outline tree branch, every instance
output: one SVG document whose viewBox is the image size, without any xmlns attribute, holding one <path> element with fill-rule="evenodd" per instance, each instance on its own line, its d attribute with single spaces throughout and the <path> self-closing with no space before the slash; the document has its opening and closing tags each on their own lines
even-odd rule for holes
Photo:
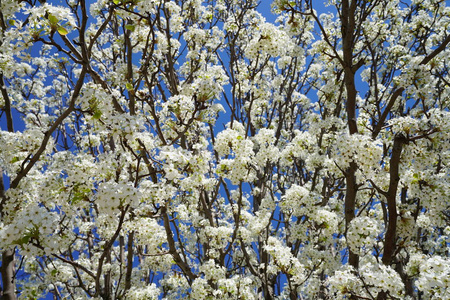
<svg viewBox="0 0 450 300">
<path fill-rule="evenodd" d="M 74 110 L 75 106 L 75 102 L 79 95 L 82 87 L 84 83 L 84 79 L 87 72 L 87 67 L 83 66 L 80 76 L 75 87 L 68 107 L 55 121 L 49 129 L 45 132 L 44 137 L 39 148 L 30 160 L 26 167 L 19 172 L 11 183 L 9 188 L 16 188 L 19 184 L 21 180 L 25 177 L 40 158 L 45 150 L 48 143 L 53 133 L 62 123 Z"/>
</svg>

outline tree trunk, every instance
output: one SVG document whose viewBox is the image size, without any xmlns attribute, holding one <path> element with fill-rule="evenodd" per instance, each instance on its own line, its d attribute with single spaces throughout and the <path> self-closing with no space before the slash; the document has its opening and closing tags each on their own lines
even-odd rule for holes
<svg viewBox="0 0 450 300">
<path fill-rule="evenodd" d="M 344 79 L 345 83 L 347 100 L 346 107 L 348 128 L 350 135 L 358 133 L 356 118 L 356 99 L 357 93 L 355 85 L 355 71 L 353 67 L 353 43 L 355 32 L 355 18 L 356 2 L 354 0 L 349 4 L 348 0 L 344 0 L 342 3 L 342 29 L 341 29 L 343 40 L 343 57 Z M 346 232 L 350 223 L 354 218 L 355 214 L 356 198 L 358 187 L 356 183 L 356 172 L 358 167 L 355 162 L 351 162 L 345 174 L 346 180 L 345 210 Z M 349 249 L 349 264 L 357 270 L 359 263 L 359 257 Z"/>
<path fill-rule="evenodd" d="M 2 286 L 3 290 L 2 291 L 1 300 L 16 300 L 15 288 L 14 271 L 14 250 L 12 249 L 3 250 L 2 257 L 1 273 L 2 279 Z"/>
</svg>

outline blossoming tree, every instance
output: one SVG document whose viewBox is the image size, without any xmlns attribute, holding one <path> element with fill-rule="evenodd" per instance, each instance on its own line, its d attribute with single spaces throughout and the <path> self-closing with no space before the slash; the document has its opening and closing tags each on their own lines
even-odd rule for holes
<svg viewBox="0 0 450 300">
<path fill-rule="evenodd" d="M 258 0 L 112 0 L 51 2 L 0 0 L 0 162 L 2 177 L 0 184 L 1 299 L 37 299 L 52 294 L 55 299 L 445 299 L 450 293 L 450 265 L 449 250 L 450 218 L 450 79 L 449 71 L 450 9 L 443 0 L 329 0 L 325 11 L 318 12 L 315 0 L 277 0 L 271 5 L 278 22 L 270 24 L 257 10 Z"/>
</svg>

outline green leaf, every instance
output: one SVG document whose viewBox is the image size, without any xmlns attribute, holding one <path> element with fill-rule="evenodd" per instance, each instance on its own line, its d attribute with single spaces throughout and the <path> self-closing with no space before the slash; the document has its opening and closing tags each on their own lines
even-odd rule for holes
<svg viewBox="0 0 450 300">
<path fill-rule="evenodd" d="M 14 26 L 15 24 L 15 20 L 11 19 L 9 20 L 8 21 L 9 25 Z"/>
<path fill-rule="evenodd" d="M 74 186 L 72 192 L 71 204 L 75 205 L 87 199 L 88 199 L 88 194 L 90 193 L 90 189 L 79 185 L 80 184 L 78 184 Z"/>
<path fill-rule="evenodd" d="M 126 89 L 129 91 L 133 90 L 133 85 L 130 83 L 126 83 Z"/>
<path fill-rule="evenodd" d="M 131 24 L 129 24 L 125 25 L 125 27 L 126 29 L 131 31 L 132 33 L 135 29 L 135 26 Z"/>
<path fill-rule="evenodd" d="M 21 245 L 28 244 L 31 238 L 31 236 L 27 235 L 23 237 L 18 241 L 20 241 L 19 244 Z"/>
<path fill-rule="evenodd" d="M 120 3 L 120 0 L 113 0 L 113 3 L 117 5 Z"/>
<path fill-rule="evenodd" d="M 99 110 L 95 111 L 95 113 L 93 114 L 93 118 L 98 120 L 98 118 L 99 120 L 102 114 L 103 113 Z"/>
<path fill-rule="evenodd" d="M 51 25 L 56 25 L 58 23 L 58 19 L 54 16 L 53 15 L 49 15 L 48 18 L 49 21 Z"/>
<path fill-rule="evenodd" d="M 18 162 L 20 159 L 18 157 L 14 157 L 11 162 L 12 163 Z"/>
<path fill-rule="evenodd" d="M 64 27 L 60 26 L 58 26 L 57 30 L 59 34 L 64 36 L 68 34 L 67 28 L 66 30 Z"/>
</svg>

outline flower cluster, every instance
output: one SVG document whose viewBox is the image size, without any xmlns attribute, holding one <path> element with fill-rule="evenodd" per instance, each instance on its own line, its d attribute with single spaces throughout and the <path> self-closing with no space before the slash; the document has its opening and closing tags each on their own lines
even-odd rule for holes
<svg viewBox="0 0 450 300">
<path fill-rule="evenodd" d="M 20 246 L 23 252 L 32 255 L 50 254 L 59 247 L 58 243 L 59 241 L 53 237 L 58 219 L 56 213 L 50 212 L 43 207 L 38 206 L 36 203 L 31 203 L 26 207 L 25 207 L 15 216 L 14 221 L 8 224 L 1 223 L 0 230 L 0 236 L 1 244 L 7 246 Z"/>
<path fill-rule="evenodd" d="M 256 59 L 260 53 L 269 55 L 275 57 L 282 55 L 289 51 L 293 46 L 293 45 L 287 34 L 283 31 L 278 29 L 275 25 L 268 23 L 264 23 L 259 26 L 259 30 L 257 35 L 255 35 L 246 48 L 246 55 L 251 59 Z"/>
<path fill-rule="evenodd" d="M 254 140 L 258 146 L 258 150 L 255 155 L 255 160 L 256 164 L 260 166 L 265 166 L 266 162 L 272 163 L 277 161 L 279 157 L 279 149 L 274 145 L 275 141 L 275 132 L 270 129 L 261 128 L 254 138 Z"/>
<path fill-rule="evenodd" d="M 277 239 L 273 237 L 270 237 L 266 246 L 265 245 L 265 250 L 270 253 L 273 259 L 273 266 L 270 266 L 272 271 L 275 272 L 280 269 L 282 272 L 293 276 L 293 282 L 299 285 L 303 283 L 306 278 L 306 273 L 304 267 L 296 257 L 294 257 L 289 248 L 285 246 Z"/>
<path fill-rule="evenodd" d="M 136 206 L 139 201 L 141 196 L 138 190 L 137 190 L 129 183 L 104 182 L 99 184 L 95 202 L 99 209 L 100 213 L 108 215 L 115 215 L 122 208 L 128 205 Z"/>
<path fill-rule="evenodd" d="M 361 253 L 370 252 L 372 247 L 375 243 L 378 236 L 380 232 L 380 227 L 376 219 L 364 216 L 360 216 L 353 219 L 350 223 L 347 234 L 347 241 L 352 251 Z"/>
<path fill-rule="evenodd" d="M 434 256 L 426 259 L 421 262 L 419 268 L 419 274 L 417 282 L 417 286 L 419 290 L 423 292 L 425 296 L 431 299 L 443 299 L 449 294 L 450 290 L 450 262 L 448 258 L 438 256 Z"/>
<path fill-rule="evenodd" d="M 159 299 L 160 294 L 161 292 L 159 288 L 158 288 L 154 283 L 141 288 L 137 287 L 133 287 L 129 290 L 127 291 L 126 295 L 127 299 L 134 300 L 154 300 Z"/>
<path fill-rule="evenodd" d="M 254 156 L 253 148 L 254 144 L 250 139 L 246 138 L 245 130 L 242 124 L 234 123 L 233 128 L 228 128 L 218 134 L 216 140 L 214 147 L 218 154 L 218 155 L 228 157 L 232 154 L 232 158 L 222 158 L 217 168 L 218 173 L 227 178 L 228 178 L 235 184 L 244 179 L 251 182 L 255 175 L 251 167 L 252 160 Z"/>
<path fill-rule="evenodd" d="M 296 185 L 292 185 L 286 192 L 282 199 L 280 203 L 280 207 L 287 212 L 292 211 L 294 215 L 301 215 L 308 212 L 312 207 L 314 203 L 314 199 L 310 195 L 310 193 L 307 188 L 300 186 Z"/>
</svg>

